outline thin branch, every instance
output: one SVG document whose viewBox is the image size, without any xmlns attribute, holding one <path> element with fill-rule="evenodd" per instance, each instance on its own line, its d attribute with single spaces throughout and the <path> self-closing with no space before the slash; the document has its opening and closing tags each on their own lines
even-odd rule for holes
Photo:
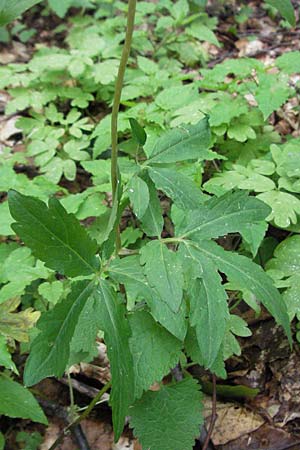
<svg viewBox="0 0 300 450">
<path fill-rule="evenodd" d="M 118 165 L 118 116 L 120 105 L 121 96 L 125 72 L 130 52 L 135 18 L 136 4 L 136 0 L 129 0 L 128 5 L 127 26 L 124 46 L 123 46 L 121 58 L 116 81 L 112 111 L 111 122 L 111 142 L 112 146 L 111 161 L 111 176 L 113 205 L 116 200 L 117 202 L 118 187 L 120 180 Z M 116 254 L 120 247 L 120 239 L 119 232 L 117 232 L 116 243 Z"/>
<path fill-rule="evenodd" d="M 63 420 L 67 424 L 69 424 L 69 419 L 70 419 L 69 415 L 67 411 L 64 407 L 54 403 L 48 400 L 42 399 L 38 399 L 39 403 L 48 416 L 54 416 Z M 80 424 L 75 425 L 70 431 L 72 434 L 73 440 L 77 442 L 78 450 L 90 450 L 90 448 L 85 435 L 82 429 Z"/>
<path fill-rule="evenodd" d="M 93 399 L 83 413 L 76 419 L 66 427 L 64 429 L 49 449 L 50 450 L 55 450 L 62 441 L 67 434 L 72 431 L 78 426 L 80 422 L 86 418 L 90 413 L 94 407 L 101 398 L 106 391 L 111 387 L 111 381 L 109 381 L 98 393 Z"/>
<path fill-rule="evenodd" d="M 216 407 L 216 375 L 212 374 L 213 393 L 212 394 L 212 412 L 211 419 L 209 427 L 207 434 L 206 439 L 203 445 L 202 450 L 207 450 L 209 445 L 212 434 L 215 424 L 217 418 Z"/>
</svg>

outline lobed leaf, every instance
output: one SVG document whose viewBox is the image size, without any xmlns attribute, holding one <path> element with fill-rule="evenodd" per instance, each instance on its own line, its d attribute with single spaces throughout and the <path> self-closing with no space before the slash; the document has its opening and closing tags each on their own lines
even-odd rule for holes
<svg viewBox="0 0 300 450">
<path fill-rule="evenodd" d="M 113 260 L 109 266 L 108 271 L 110 276 L 116 281 L 125 285 L 127 296 L 130 301 L 145 300 L 150 309 L 151 313 L 155 320 L 162 324 L 168 331 L 180 340 L 183 341 L 187 330 L 186 311 L 186 305 L 184 301 L 176 314 L 165 302 L 162 302 L 158 294 L 155 290 L 150 288 L 149 284 L 144 274 L 143 269 L 140 263 L 140 257 L 136 255 L 132 255 L 125 258 Z"/>
<path fill-rule="evenodd" d="M 168 132 L 158 139 L 149 157 L 148 163 L 152 164 L 163 163 L 172 163 L 192 159 L 206 159 L 206 156 L 209 155 L 209 148 L 211 140 L 210 131 L 207 118 L 205 118 L 194 125 L 183 125 Z"/>
<path fill-rule="evenodd" d="M 262 268 L 254 263 L 248 258 L 238 254 L 226 251 L 215 243 L 213 242 L 198 241 L 191 244 L 195 250 L 203 253 L 206 257 L 211 258 L 220 271 L 226 274 L 229 280 L 235 283 L 241 289 L 247 289 L 255 295 L 269 311 L 275 319 L 277 323 L 283 327 L 288 338 L 291 344 L 291 333 L 286 306 L 278 291 L 274 286 L 270 277 L 266 274 Z"/>
<path fill-rule="evenodd" d="M 203 204 L 204 196 L 201 190 L 185 175 L 171 169 L 158 167 L 150 167 L 148 170 L 150 176 L 158 190 L 161 190 L 181 208 L 185 210 L 190 209 L 195 210 L 202 202 Z"/>
<path fill-rule="evenodd" d="M 12 226 L 14 230 L 31 250 L 35 256 L 45 262 L 46 266 L 68 276 L 73 277 L 90 274 L 97 271 L 98 267 L 98 262 L 95 256 L 97 249 L 97 243 L 90 238 L 85 230 L 80 224 L 73 214 L 68 214 L 56 198 L 50 198 L 48 208 L 45 203 L 36 198 L 23 195 L 15 191 L 9 191 L 9 205 L 11 214 L 16 221 Z"/>
<path fill-rule="evenodd" d="M 176 313 L 179 309 L 182 302 L 183 294 L 183 279 L 181 263 L 176 253 L 171 251 L 160 241 L 151 241 L 142 248 L 140 252 L 141 256 L 141 264 L 144 265 L 144 272 L 151 287 L 153 287 L 158 294 L 162 302 L 164 302 Z"/>
<path fill-rule="evenodd" d="M 268 206 L 254 197 L 248 196 L 247 192 L 239 191 L 233 192 L 229 192 L 218 198 L 213 197 L 203 205 L 196 210 L 187 212 L 185 220 L 176 230 L 176 234 L 183 237 L 188 237 L 192 239 L 203 239 L 216 238 L 232 232 L 237 232 L 243 230 L 245 225 L 261 221 L 266 218 L 270 211 Z"/>
<path fill-rule="evenodd" d="M 106 280 L 101 280 L 98 285 L 94 293 L 94 297 L 97 302 L 97 309 L 99 328 L 104 331 L 104 335 L 111 367 L 112 383 L 112 389 L 110 397 L 110 403 L 112 407 L 113 422 L 115 438 L 117 442 L 124 428 L 125 419 L 128 414 L 128 409 L 134 400 L 134 377 L 132 356 L 129 345 L 130 330 L 129 323 L 125 315 L 126 311 L 125 306 L 120 300 L 113 288 Z"/>
<path fill-rule="evenodd" d="M 194 248 L 187 241 L 180 250 L 181 255 L 185 260 L 190 260 L 191 264 L 196 265 L 199 269 L 198 276 L 194 280 L 189 282 L 188 293 L 190 300 L 190 323 L 195 329 L 199 347 L 202 355 L 202 362 L 205 367 L 211 368 L 218 354 L 225 335 L 226 325 L 229 315 L 226 292 L 222 284 L 222 280 L 214 263 L 203 254 L 194 250 Z"/>
<path fill-rule="evenodd" d="M 33 341 L 30 354 L 25 366 L 24 381 L 27 386 L 33 385 L 45 378 L 51 376 L 61 377 L 67 368 L 71 352 L 71 343 L 74 336 L 80 315 L 85 305 L 89 301 L 94 289 L 94 283 L 87 281 L 81 281 L 73 284 L 71 292 L 66 299 L 59 303 L 51 310 L 43 314 L 37 324 L 40 333 Z"/>
</svg>

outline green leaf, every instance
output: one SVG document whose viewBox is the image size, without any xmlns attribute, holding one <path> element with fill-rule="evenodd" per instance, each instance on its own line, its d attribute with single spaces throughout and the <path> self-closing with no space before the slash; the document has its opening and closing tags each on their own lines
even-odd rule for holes
<svg viewBox="0 0 300 450">
<path fill-rule="evenodd" d="M 239 254 L 226 251 L 215 243 L 211 242 L 199 241 L 199 242 L 190 244 L 196 249 L 203 253 L 206 257 L 211 258 L 220 271 L 226 274 L 229 280 L 236 284 L 241 289 L 247 289 L 255 295 L 269 311 L 275 319 L 277 323 L 283 327 L 287 336 L 291 343 L 291 334 L 286 307 L 279 293 L 273 284 L 269 276 L 264 272 L 262 268 L 254 263 L 249 259 Z"/>
<path fill-rule="evenodd" d="M 229 170 L 217 174 L 204 184 L 204 189 L 209 192 L 213 192 L 215 187 L 221 186 L 227 191 L 236 188 L 250 190 L 255 192 L 259 192 L 270 191 L 276 187 L 275 183 L 270 178 L 255 172 L 253 167 L 250 165 L 247 167 L 238 164 L 234 164 L 232 167 L 233 170 Z"/>
<path fill-rule="evenodd" d="M 64 17 L 68 9 L 71 5 L 72 4 L 72 0 L 48 0 L 49 5 L 58 16 L 62 18 Z"/>
<path fill-rule="evenodd" d="M 70 343 L 70 357 L 67 366 L 69 367 L 84 361 L 89 362 L 99 355 L 96 346 L 96 341 L 97 333 L 99 330 L 97 314 L 97 308 L 96 301 L 90 298 L 85 303 L 82 310 L 79 315 L 76 327 Z"/>
<path fill-rule="evenodd" d="M 239 98 L 233 98 L 229 95 L 228 97 L 222 98 L 212 109 L 210 113 L 209 122 L 210 126 L 217 127 L 223 124 L 229 124 L 234 117 L 239 117 L 243 114 L 247 114 L 248 110 L 247 103 Z"/>
<path fill-rule="evenodd" d="M 48 423 L 45 415 L 32 393 L 18 383 L 15 382 L 10 379 L 0 375 L 0 415 L 2 414 L 14 418 L 18 418 L 29 419 L 35 422 L 38 422 L 46 425 Z"/>
<path fill-rule="evenodd" d="M 134 435 L 137 436 L 141 444 L 144 449 L 167 450 L 165 449 L 180 450 L 192 450 L 195 439 L 199 435 L 200 425 L 203 423 L 201 402 L 202 396 L 199 390 L 199 386 L 195 380 L 188 378 L 180 382 L 169 386 L 162 386 L 160 390 L 155 392 L 148 392 L 132 407 L 130 412 L 131 418 L 130 424 L 134 429 Z"/>
<path fill-rule="evenodd" d="M 181 209 L 196 209 L 203 201 L 203 195 L 201 190 L 185 175 L 171 169 L 156 167 L 149 167 L 148 171 L 151 178 L 155 184 L 157 189 L 161 190 L 178 205 Z"/>
<path fill-rule="evenodd" d="M 5 444 L 5 439 L 4 435 L 0 432 L 0 450 L 4 450 Z"/>
<path fill-rule="evenodd" d="M 0 0 L 0 26 L 6 25 L 11 22 L 19 16 L 28 9 L 37 4 L 43 0 Z"/>
<path fill-rule="evenodd" d="M 71 277 L 91 274 L 97 270 L 98 264 L 95 254 L 97 250 L 97 246 L 96 242 L 90 239 L 85 230 L 80 224 L 78 220 L 72 214 L 68 214 L 55 197 L 51 198 L 48 206 L 38 199 L 23 195 L 15 191 L 9 191 L 9 203 L 10 211 L 13 217 L 17 222 L 12 225 L 14 230 L 31 250 L 35 256 L 45 262 L 46 266 L 66 275 Z"/>
<path fill-rule="evenodd" d="M 5 200 L 4 202 L 0 204 L 0 214 L 1 218 L 0 227 L 0 235 L 7 236 L 14 235 L 14 233 L 11 227 L 11 225 L 13 222 L 13 220 L 10 213 L 7 200 L 6 202 Z"/>
<path fill-rule="evenodd" d="M 96 83 L 100 83 L 104 85 L 108 85 L 109 84 L 115 80 L 117 76 L 119 64 L 119 61 L 115 59 L 109 59 L 99 63 L 93 64 L 93 75 Z"/>
<path fill-rule="evenodd" d="M 270 114 L 280 108 L 288 99 L 290 95 L 290 89 L 288 85 L 288 78 L 281 75 L 280 79 L 276 74 L 267 74 L 261 73 L 258 77 L 259 82 L 259 86 L 256 91 L 255 98 L 262 113 L 263 113 L 264 119 L 268 118 Z"/>
<path fill-rule="evenodd" d="M 200 158 L 204 160 L 209 154 L 209 149 L 211 138 L 207 117 L 196 124 L 194 125 L 183 125 L 168 132 L 158 139 L 149 157 L 148 163 L 152 164 L 163 163 L 172 163 L 192 159 L 198 159 Z"/>
<path fill-rule="evenodd" d="M 46 282 L 39 285 L 38 290 L 39 294 L 43 296 L 46 300 L 54 305 L 58 302 L 61 297 L 63 293 L 63 284 L 62 282 L 57 280 L 57 281 L 50 282 Z"/>
<path fill-rule="evenodd" d="M 247 322 L 240 317 L 236 315 L 230 315 L 229 322 L 228 326 L 230 331 L 236 335 L 242 337 L 248 337 L 252 334 L 248 326 Z"/>
<path fill-rule="evenodd" d="M 14 373 L 18 374 L 18 371 L 12 359 L 12 356 L 7 347 L 7 340 L 5 336 L 1 335 L 0 336 L 0 366 L 2 366 L 8 369 L 13 371 Z"/>
<path fill-rule="evenodd" d="M 161 205 L 154 185 L 150 178 L 149 178 L 148 174 L 143 174 L 143 181 L 145 181 L 148 187 L 149 193 L 149 203 L 147 208 L 141 220 L 141 227 L 145 233 L 149 236 L 155 236 L 160 237 L 163 227 L 164 221 L 163 221 Z"/>
<path fill-rule="evenodd" d="M 290 24 L 290 25 L 295 26 L 296 24 L 296 19 L 294 9 L 291 0 L 265 0 L 267 4 L 271 5 L 273 7 L 278 10 L 282 17 L 287 20 Z"/>
<path fill-rule="evenodd" d="M 47 278 L 50 271 L 44 267 L 44 264 L 39 261 L 37 262 L 31 253 L 30 249 L 27 247 L 20 247 L 13 251 L 12 251 L 3 264 L 2 269 L 2 275 L 5 279 L 5 281 L 15 281 L 17 276 L 18 282 L 23 281 L 25 286 L 30 284 L 34 280 L 40 278 Z"/>
<path fill-rule="evenodd" d="M 290 52 L 284 53 L 279 57 L 277 58 L 275 62 L 277 67 L 278 67 L 286 73 L 290 75 L 295 73 L 299 73 L 300 71 L 300 51 L 292 51 Z"/>
<path fill-rule="evenodd" d="M 134 212 L 139 219 L 142 219 L 148 207 L 150 198 L 149 191 L 148 187 L 145 181 L 143 181 L 139 176 L 133 176 L 128 185 L 128 193 L 131 204 L 132 202 Z"/>
<path fill-rule="evenodd" d="M 199 267 L 199 272 L 198 276 L 191 284 L 188 288 L 188 292 L 190 300 L 190 323 L 195 329 L 199 346 L 202 356 L 203 365 L 207 368 L 211 368 L 219 352 L 225 333 L 226 327 L 226 323 L 229 317 L 229 312 L 227 304 L 227 297 L 226 292 L 222 284 L 222 280 L 214 263 L 210 259 L 196 251 L 186 242 L 181 254 L 185 260 L 190 259 L 191 262 Z"/>
<path fill-rule="evenodd" d="M 129 120 L 133 137 L 135 138 L 139 145 L 143 146 L 146 143 L 147 137 L 146 133 L 143 127 L 139 124 L 137 120 L 133 118 L 129 118 Z"/>
<path fill-rule="evenodd" d="M 134 370 L 135 374 L 135 398 L 140 398 L 144 390 L 148 390 L 153 383 L 161 380 L 178 362 L 182 347 L 182 343 L 160 325 L 156 323 L 149 313 L 142 311 L 138 311 L 130 316 L 130 323 L 132 334 L 130 341 L 130 346 L 133 357 Z"/>
<path fill-rule="evenodd" d="M 195 238 L 199 239 L 216 238 L 232 232 L 237 232 L 244 229 L 245 225 L 263 220 L 269 214 L 270 210 L 265 204 L 254 197 L 248 196 L 246 192 L 241 191 L 227 193 L 221 197 L 217 198 L 212 198 L 196 210 L 187 212 L 185 220 L 176 230 L 176 234 L 183 237 Z"/>
<path fill-rule="evenodd" d="M 269 221 L 274 221 L 275 225 L 281 228 L 286 228 L 292 224 L 296 224 L 298 220 L 298 216 L 300 215 L 300 200 L 294 195 L 276 190 L 271 191 L 262 193 L 257 196 L 258 198 L 267 204 L 272 208 L 271 212 L 266 219 Z"/>
<path fill-rule="evenodd" d="M 40 333 L 35 339 L 32 344 L 30 354 L 25 366 L 24 381 L 27 386 L 33 385 L 45 378 L 51 376 L 61 377 L 66 369 L 70 356 L 70 349 L 71 341 L 76 329 L 80 315 L 87 301 L 93 301 L 90 298 L 94 288 L 94 283 L 87 281 L 81 281 L 73 284 L 71 292 L 66 299 L 59 303 L 50 311 L 43 314 L 37 325 Z"/>
<path fill-rule="evenodd" d="M 287 308 L 290 320 L 292 321 L 297 314 L 297 318 L 299 318 L 300 316 L 300 274 L 298 273 L 289 278 L 288 282 L 289 282 L 290 286 L 283 294 L 283 298 L 287 306 Z"/>
<path fill-rule="evenodd" d="M 267 263 L 266 268 L 269 270 L 277 270 L 283 272 L 285 276 L 290 276 L 296 274 L 300 272 L 300 235 L 296 235 L 288 238 L 281 242 L 276 248 L 274 252 L 274 257 Z"/>
<path fill-rule="evenodd" d="M 241 231 L 242 236 L 246 243 L 246 248 L 249 248 L 253 256 L 254 257 L 255 257 L 262 242 L 268 228 L 268 224 L 265 222 L 260 222 L 256 223 L 253 223 L 249 224 L 242 230 Z"/>
<path fill-rule="evenodd" d="M 199 40 L 200 41 L 206 41 L 218 47 L 222 47 L 221 46 L 214 32 L 209 28 L 201 23 L 200 21 L 198 22 L 194 21 L 191 25 L 191 26 L 186 28 L 186 30 L 187 34 L 192 36 Z"/>
<path fill-rule="evenodd" d="M 195 329 L 189 326 L 188 330 L 184 345 L 187 355 L 191 358 L 193 362 L 199 364 L 200 366 L 204 366 L 203 357 L 199 345 Z M 223 357 L 223 345 L 222 345 L 218 354 L 214 362 L 210 368 L 210 372 L 215 373 L 219 377 L 223 379 L 227 379 L 227 374 L 225 369 L 225 365 Z"/>
<path fill-rule="evenodd" d="M 177 313 L 182 302 L 183 294 L 183 279 L 181 263 L 176 252 L 170 251 L 161 241 L 151 241 L 142 248 L 140 252 L 141 256 L 141 264 L 144 265 L 144 272 L 151 287 L 155 289 L 161 300 L 167 304 L 171 310 Z"/>
<path fill-rule="evenodd" d="M 154 290 L 150 288 L 149 284 L 144 274 L 143 269 L 140 263 L 140 258 L 136 254 L 125 258 L 113 260 L 108 269 L 110 276 L 116 281 L 125 285 L 127 297 L 131 303 L 137 300 L 145 300 L 151 311 L 152 316 L 170 332 L 180 340 L 183 341 L 187 330 L 186 315 L 186 305 L 184 301 L 181 306 L 181 307 L 177 313 L 173 312 L 166 303 L 161 301 L 158 294 Z"/>
<path fill-rule="evenodd" d="M 104 331 L 104 336 L 107 347 L 107 351 L 111 366 L 112 382 L 112 391 L 110 397 L 110 403 L 112 406 L 115 441 L 118 440 L 124 428 L 125 418 L 128 413 L 129 406 L 133 403 L 134 397 L 134 382 L 133 363 L 129 345 L 130 330 L 129 323 L 125 316 L 125 306 L 120 300 L 113 288 L 107 281 L 101 280 L 94 294 L 97 301 L 99 323 L 99 327 Z"/>
<path fill-rule="evenodd" d="M 16 442 L 21 443 L 22 447 L 23 450 L 38 450 L 42 444 L 44 440 L 43 436 L 38 432 L 18 432 L 16 438 Z"/>
<path fill-rule="evenodd" d="M 16 311 L 19 306 L 21 301 L 19 297 L 15 296 L 4 302 L 0 303 L 0 333 L 6 336 L 16 340 L 20 342 L 28 342 L 29 338 L 28 333 L 29 329 L 33 327 L 41 314 L 37 311 L 33 311 L 33 308 L 28 308 L 20 311 Z"/>
</svg>

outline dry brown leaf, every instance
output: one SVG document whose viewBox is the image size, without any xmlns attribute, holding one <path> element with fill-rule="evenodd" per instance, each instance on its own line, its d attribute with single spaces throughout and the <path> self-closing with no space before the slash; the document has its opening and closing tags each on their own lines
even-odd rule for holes
<svg viewBox="0 0 300 450">
<path fill-rule="evenodd" d="M 265 421 L 261 416 L 240 405 L 233 403 L 227 403 L 217 402 L 217 418 L 212 436 L 212 441 L 214 445 L 223 445 L 244 435 L 252 432 L 260 427 Z M 207 425 L 209 424 L 210 420 L 209 416 L 211 411 L 212 403 L 210 398 L 205 398 L 204 403 L 204 413 Z"/>
</svg>

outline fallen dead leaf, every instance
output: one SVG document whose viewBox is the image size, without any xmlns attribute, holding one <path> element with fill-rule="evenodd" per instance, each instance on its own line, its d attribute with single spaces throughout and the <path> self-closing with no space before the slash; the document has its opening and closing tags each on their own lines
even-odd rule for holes
<svg viewBox="0 0 300 450">
<path fill-rule="evenodd" d="M 252 41 L 247 40 L 249 39 L 244 38 L 239 40 L 235 44 L 239 52 L 238 56 L 240 57 L 249 56 L 253 56 L 260 52 L 262 50 L 263 50 L 264 46 L 263 42 L 257 39 Z"/>
<path fill-rule="evenodd" d="M 7 140 L 8 141 L 10 137 L 21 132 L 16 126 L 16 121 L 21 117 L 17 115 L 12 116 L 7 119 L 4 119 L 0 121 L 0 141 L 5 143 L 8 144 Z"/>
<path fill-rule="evenodd" d="M 217 401 L 217 417 L 212 436 L 212 441 L 214 445 L 223 445 L 244 435 L 252 432 L 260 427 L 265 421 L 261 416 L 240 405 L 233 403 L 224 403 Z M 204 401 L 204 415 L 206 419 L 206 424 L 209 426 L 212 403 L 210 398 L 206 397 Z"/>
</svg>

